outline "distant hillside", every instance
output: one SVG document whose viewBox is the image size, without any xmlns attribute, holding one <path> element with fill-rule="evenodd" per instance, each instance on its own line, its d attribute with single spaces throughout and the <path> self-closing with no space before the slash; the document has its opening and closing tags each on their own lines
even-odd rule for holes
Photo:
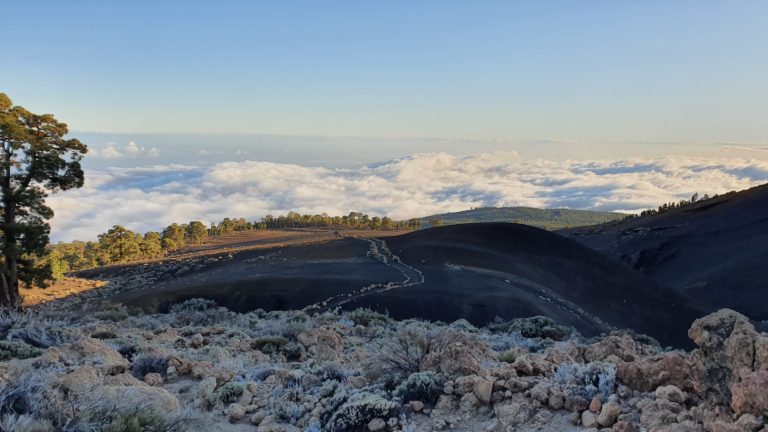
<svg viewBox="0 0 768 432">
<path fill-rule="evenodd" d="M 627 215 L 621 213 L 566 209 L 543 209 L 527 207 L 489 207 L 487 208 L 478 208 L 464 211 L 427 216 L 420 219 L 422 227 L 429 227 L 433 219 L 439 219 L 443 225 L 466 223 L 499 222 L 509 222 L 523 224 L 549 230 L 553 230 L 599 224 L 620 219 Z"/>
</svg>

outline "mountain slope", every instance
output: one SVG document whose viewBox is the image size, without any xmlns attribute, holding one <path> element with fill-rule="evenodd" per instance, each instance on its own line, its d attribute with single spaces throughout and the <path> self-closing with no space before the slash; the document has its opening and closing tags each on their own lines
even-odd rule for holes
<svg viewBox="0 0 768 432">
<path fill-rule="evenodd" d="M 423 284 L 368 295 L 351 303 L 347 307 L 365 306 L 388 310 L 395 317 L 425 317 L 447 321 L 464 318 L 474 322 L 487 322 L 497 315 L 506 318 L 536 315 L 546 315 L 562 323 L 574 326 L 589 336 L 615 328 L 629 328 L 656 337 L 665 344 L 686 344 L 688 323 L 700 313 L 688 307 L 673 293 L 660 287 L 655 281 L 582 245 L 553 233 L 525 225 L 501 223 L 486 223 L 445 226 L 386 239 L 389 249 L 404 262 L 423 272 Z"/>
<path fill-rule="evenodd" d="M 723 307 L 733 308 L 757 320 L 768 320 L 768 205 L 768 184 L 747 190 L 722 196 L 655 215 L 632 219 L 609 225 L 568 230 L 560 232 L 594 249 L 605 253 L 656 279 L 661 283 L 683 295 L 690 303 L 706 310 L 714 310 Z"/>
<path fill-rule="evenodd" d="M 502 222 L 519 223 L 544 229 L 553 230 L 566 228 L 599 224 L 619 219 L 626 215 L 619 213 L 564 209 L 543 209 L 527 207 L 488 207 L 450 213 L 438 214 L 421 218 L 422 226 L 429 226 L 431 220 L 438 219 L 444 224 L 448 225 L 452 224 L 490 222 Z"/>
</svg>

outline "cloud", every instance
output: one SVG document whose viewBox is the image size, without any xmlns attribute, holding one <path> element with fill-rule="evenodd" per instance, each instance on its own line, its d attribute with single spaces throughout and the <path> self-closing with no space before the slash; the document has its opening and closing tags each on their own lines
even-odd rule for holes
<svg viewBox="0 0 768 432">
<path fill-rule="evenodd" d="M 130 141 L 120 150 L 115 143 L 108 143 L 107 146 L 101 149 L 94 148 L 90 148 L 89 155 L 110 160 L 121 159 L 126 157 L 135 158 L 145 155 L 151 158 L 157 158 L 161 152 L 155 147 L 153 147 L 147 150 L 145 147 L 139 146 L 135 141 Z"/>
<path fill-rule="evenodd" d="M 674 157 L 584 161 L 576 160 L 555 161 L 540 159 L 522 159 L 513 151 L 460 156 L 443 153 L 426 153 L 351 169 L 334 169 L 257 161 L 225 162 L 206 167 L 183 165 L 160 165 L 130 168 L 115 168 L 86 172 L 86 185 L 81 189 L 54 195 L 49 202 L 57 214 L 52 223 L 53 239 L 94 239 L 97 234 L 118 223 L 138 231 L 156 230 L 171 223 L 193 220 L 212 221 L 227 217 L 259 218 L 268 213 L 277 214 L 292 210 L 307 213 L 345 214 L 353 210 L 400 219 L 485 206 L 561 207 L 610 211 L 636 211 L 691 196 L 695 192 L 712 194 L 748 188 L 768 181 L 768 162 L 750 159 Z"/>
</svg>

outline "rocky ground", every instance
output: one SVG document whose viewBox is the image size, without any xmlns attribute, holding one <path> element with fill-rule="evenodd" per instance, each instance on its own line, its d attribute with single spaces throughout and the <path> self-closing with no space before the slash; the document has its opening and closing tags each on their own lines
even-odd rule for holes
<svg viewBox="0 0 768 432">
<path fill-rule="evenodd" d="M 3 313 L 0 320 L 0 430 L 4 431 L 180 431 L 197 430 L 246 431 L 565 431 L 588 430 L 638 431 L 768 431 L 763 417 L 768 411 L 768 335 L 758 333 L 744 316 L 727 309 L 693 322 L 689 335 L 698 348 L 690 352 L 664 350 L 650 338 L 622 332 L 588 340 L 544 318 L 498 321 L 479 329 L 462 320 L 449 324 L 412 320 L 398 321 L 365 309 L 346 312 L 329 311 L 313 315 L 298 311 L 234 313 L 203 300 L 189 300 L 165 314 L 144 314 L 109 303 L 84 302 L 68 314 L 43 306 L 24 313 Z"/>
</svg>

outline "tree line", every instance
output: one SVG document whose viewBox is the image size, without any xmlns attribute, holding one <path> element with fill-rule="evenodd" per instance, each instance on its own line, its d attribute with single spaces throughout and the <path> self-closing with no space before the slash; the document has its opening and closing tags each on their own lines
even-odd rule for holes
<svg viewBox="0 0 768 432">
<path fill-rule="evenodd" d="M 178 251 L 185 247 L 202 245 L 211 238 L 226 236 L 238 232 L 275 228 L 298 228 L 311 227 L 334 228 L 375 229 L 389 230 L 398 229 L 419 229 L 420 223 L 418 219 L 399 221 L 386 217 L 371 217 L 363 213 L 353 212 L 346 216 L 330 216 L 326 214 L 304 215 L 290 211 L 287 215 L 274 216 L 268 215 L 256 222 L 250 222 L 243 218 L 225 218 L 219 222 L 207 225 L 200 221 L 194 221 L 184 224 L 173 223 L 160 231 L 151 231 L 144 233 L 135 232 L 121 225 L 115 225 L 106 232 L 98 235 L 96 241 L 84 241 L 60 242 L 49 247 L 47 261 L 54 279 L 60 278 L 67 272 L 107 265 L 162 258 Z"/>
<path fill-rule="evenodd" d="M 661 205 L 656 209 L 650 209 L 642 211 L 639 215 L 640 217 L 654 215 L 666 212 L 670 210 L 681 208 L 703 201 L 718 197 L 718 195 L 716 194 L 710 197 L 707 193 L 700 197 L 698 193 L 694 193 L 689 201 L 684 199 L 676 202 L 665 203 Z"/>
</svg>

